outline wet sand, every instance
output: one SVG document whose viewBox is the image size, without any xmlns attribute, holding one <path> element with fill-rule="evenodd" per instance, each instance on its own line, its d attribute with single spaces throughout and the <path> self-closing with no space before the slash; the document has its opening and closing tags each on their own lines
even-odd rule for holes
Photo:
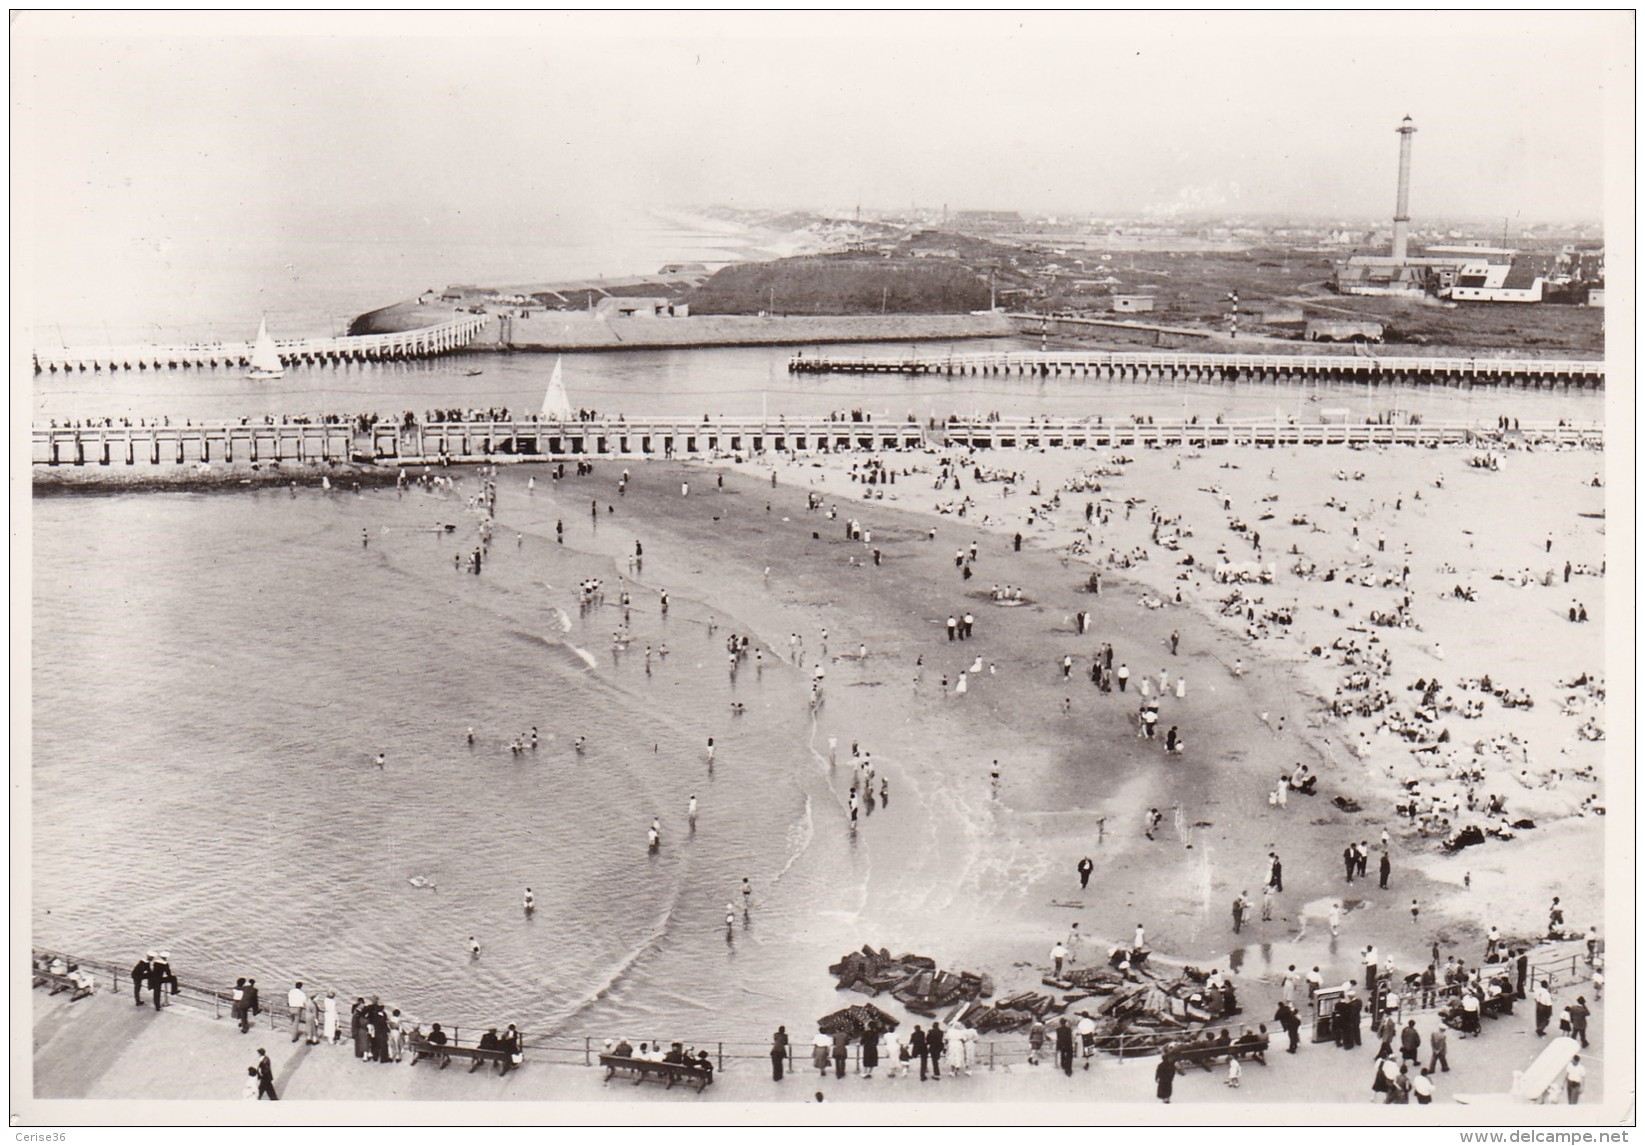
<svg viewBox="0 0 1645 1146">
<path fill-rule="evenodd" d="M 615 497 L 616 463 L 598 467 L 619 513 L 601 521 L 613 557 L 645 537 L 644 584 L 697 599 L 746 621 L 778 656 L 798 632 L 812 665 L 828 628 L 827 690 L 811 749 L 838 738 L 836 828 L 844 833 L 849 743 L 859 739 L 891 781 L 891 806 L 866 815 L 856 832 L 871 872 L 855 922 L 864 940 L 993 974 L 1003 990 L 1037 984 L 1050 946 L 1075 921 L 1097 941 L 1121 941 L 1141 921 L 1162 958 L 1212 965 L 1310 958 L 1348 972 L 1359 943 L 1375 939 L 1402 967 L 1415 967 L 1435 940 L 1473 958 L 1486 905 L 1507 935 L 1539 935 L 1548 897 L 1562 893 L 1571 925 L 1599 917 L 1599 816 L 1448 857 L 1394 816 L 1388 761 L 1400 772 L 1404 751 L 1379 741 L 1362 760 L 1351 741 L 1376 721 L 1337 722 L 1318 710 L 1342 671 L 1302 652 L 1355 620 L 1329 610 L 1389 598 L 1389 592 L 1289 578 L 1252 594 L 1297 603 L 1291 635 L 1253 643 L 1209 608 L 1227 588 L 1190 572 L 1182 604 L 1152 610 L 1137 603 L 1150 586 L 1170 602 L 1177 570 L 1156 558 L 1125 571 L 1104 567 L 1101 597 L 1083 591 L 1092 562 L 1060 552 L 1086 495 L 1063 495 L 1064 510 L 1030 529 L 1022 553 L 1009 540 L 1030 498 L 962 478 L 962 494 L 933 491 L 929 474 L 879 488 L 896 500 L 864 502 L 843 458 L 778 464 L 732 465 L 722 491 L 707 464 L 636 464 L 626 498 Z M 1548 471 L 1536 509 L 1563 530 L 1559 548 L 1599 564 L 1598 525 L 1573 515 L 1604 492 L 1581 485 L 1599 463 L 1594 454 L 1515 456 L 1506 472 L 1465 473 L 1462 452 L 1225 451 L 1199 457 L 1147 451 L 1093 496 L 1116 508 L 1100 550 L 1148 544 L 1150 506 L 1196 523 L 1184 551 L 1209 564 L 1219 546 L 1242 558 L 1219 499 L 1198 488 L 1218 484 L 1250 520 L 1305 504 L 1327 534 L 1260 523 L 1286 549 L 1294 538 L 1315 560 L 1352 558 L 1347 521 L 1371 529 L 1371 502 L 1421 490 L 1429 469 L 1448 474 L 1448 491 L 1425 490 L 1422 509 L 1375 524 L 1395 545 L 1414 544 L 1412 589 L 1423 630 L 1377 630 L 1379 638 L 1402 646 L 1391 684 L 1436 670 L 1419 650 L 1443 643 L 1445 678 L 1489 671 L 1538 695 L 1533 712 L 1493 710 L 1455 733 L 1470 740 L 1508 728 L 1532 738 L 1520 717 L 1569 733 L 1546 698 L 1553 680 L 1600 667 L 1601 595 L 1589 590 L 1589 626 L 1569 626 L 1553 607 L 1556 590 L 1503 588 L 1482 569 L 1507 559 L 1506 538 L 1480 536 L 1492 520 L 1526 542 L 1544 537 L 1541 518 L 1482 514 L 1518 464 Z M 1435 565 L 1474 553 L 1469 580 L 1486 593 L 1544 602 L 1548 625 L 1506 650 L 1476 618 L 1501 605 L 1438 603 Z M 1163 668 L 1188 678 L 1187 698 L 1164 700 L 1159 730 L 1177 724 L 1188 749 L 1176 757 L 1136 735 L 1137 681 Z M 1392 886 L 1342 883 L 1339 851 L 1348 840 L 1376 840 L 1384 826 L 1394 835 Z M 1241 890 L 1257 901 L 1273 849 L 1286 861 L 1286 886 L 1273 919 L 1232 935 L 1228 904 Z M 1321 777 L 1319 797 L 1293 796 L 1283 812 L 1265 799 L 1278 773 L 1305 758 Z M 1039 473 L 1043 492 L 1097 455 L 1069 453 L 986 458 Z M 1131 692 L 1103 694 L 1084 673 L 1104 641 L 1133 669 Z M 1521 878 L 1523 864 L 1551 847 L 1597 860 L 1556 881 Z M 968 493 L 1000 524 L 932 513 L 932 505 Z M 1321 918 L 1332 897 L 1343 898 L 1349 921 L 1335 953 Z M 943 621 L 969 608 L 978 619 L 974 640 L 949 643 Z M 1537 753 L 1596 760 L 1601 746 L 1562 742 Z M 1006 605 L 988 599 L 992 583 L 1023 586 L 1026 603 Z M 953 555 L 978 542 L 974 579 L 962 580 Z M 808 513 L 799 487 L 830 490 L 823 510 Z M 1082 895 L 1073 866 L 1088 853 L 1098 867 Z M 960 696 L 952 685 L 979 655 L 985 666 Z M 1166 816 L 1153 842 L 1141 830 L 1149 806 Z M 1454 513 L 1472 522 L 1473 534 L 1432 527 Z M 845 539 L 850 516 L 871 533 L 869 545 Z M 1077 635 L 1072 616 L 1082 608 L 1095 615 L 1089 632 Z M 1357 815 L 1330 805 L 1339 793 L 1361 802 Z M 930 455 L 895 455 L 893 465 L 930 465 Z M 1319 511 L 1331 496 L 1350 503 L 1350 512 Z M 1074 678 L 1062 681 L 1062 655 L 1075 657 Z M 997 795 L 988 780 L 993 759 L 1003 771 Z M 1149 498 L 1123 520 L 1123 498 Z M 818 951 L 816 974 L 839 953 Z M 1421 903 L 1421 923 L 1409 919 L 1411 897 Z M 1462 871 L 1478 876 L 1461 894 Z"/>
</svg>

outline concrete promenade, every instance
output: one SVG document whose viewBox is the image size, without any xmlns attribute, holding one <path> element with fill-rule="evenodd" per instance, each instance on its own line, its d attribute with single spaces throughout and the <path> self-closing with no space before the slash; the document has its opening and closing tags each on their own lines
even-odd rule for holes
<svg viewBox="0 0 1645 1146">
<path fill-rule="evenodd" d="M 230 1020 L 178 1005 L 157 1014 L 150 1005 L 134 1006 L 128 982 L 112 990 L 101 980 L 96 995 L 78 1002 L 33 990 L 33 1094 L 40 1099 L 240 1100 L 247 1070 L 264 1046 L 274 1063 L 276 1089 L 284 1102 L 614 1102 L 678 1106 L 808 1102 L 820 1089 L 827 1103 L 1107 1103 L 1161 1105 L 1154 1096 L 1154 1058 L 1095 1058 L 1066 1078 L 1048 1060 L 1037 1066 L 976 1067 L 969 1076 L 920 1083 L 917 1070 L 909 1077 L 821 1077 L 806 1065 L 775 1083 L 767 1058 L 730 1059 L 704 1092 L 617 1080 L 607 1085 L 601 1068 L 528 1061 L 505 1077 L 457 1063 L 443 1070 L 429 1063 L 371 1064 L 355 1060 L 350 1042 L 317 1046 L 291 1042 L 289 1031 L 256 1024 L 246 1035 Z M 1218 1119 L 1232 1117 L 1229 1104 L 1324 1103 L 1359 1120 L 1382 1117 L 1369 1112 L 1375 1040 L 1353 1051 L 1304 1042 L 1296 1056 L 1287 1055 L 1278 1034 L 1266 1066 L 1248 1063 L 1238 1092 L 1225 1086 L 1225 1067 L 1181 1075 L 1176 1082 L 1172 1117 L 1194 1118 L 1193 1107 L 1209 1104 Z M 1386 1113 L 1389 1120 L 1416 1121 L 1450 1112 L 1467 1120 L 1508 1118 L 1521 1122 L 1577 1118 L 1577 1112 L 1561 1107 L 1455 1105 L 1455 1094 L 1503 1094 L 1545 1043 L 1532 1032 L 1532 1009 L 1527 1001 L 1511 1016 L 1487 1022 L 1478 1040 L 1451 1035 L 1451 1073 L 1439 1075 L 1435 1104 L 1418 1115 L 1416 1106 Z M 1598 1004 L 1591 1021 L 1590 1080 L 1583 1101 L 1592 1106 L 1603 1098 L 1604 1002 Z M 1416 1019 L 1425 1036 L 1438 1017 L 1427 1012 Z"/>
</svg>

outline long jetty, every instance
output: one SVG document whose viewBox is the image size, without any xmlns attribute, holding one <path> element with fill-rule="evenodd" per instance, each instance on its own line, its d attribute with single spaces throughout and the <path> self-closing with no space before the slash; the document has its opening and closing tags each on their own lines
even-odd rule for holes
<svg viewBox="0 0 1645 1146">
<path fill-rule="evenodd" d="M 1163 420 L 1034 417 L 925 423 L 863 420 L 728 418 L 651 418 L 555 421 L 534 420 L 425 422 L 409 425 L 381 423 L 365 431 L 350 423 L 208 423 L 173 425 L 32 427 L 32 464 L 62 466 L 268 462 L 358 462 L 387 465 L 553 461 L 581 458 L 707 457 L 768 452 L 873 452 L 955 448 L 1010 449 L 1255 445 L 1276 446 L 1505 446 L 1509 444 L 1602 448 L 1605 434 L 1600 426 L 1540 422 L 1507 432 L 1460 420 L 1399 425 L 1377 423 Z"/>
<path fill-rule="evenodd" d="M 797 355 L 789 362 L 790 373 L 902 374 L 946 376 L 1083 377 L 1103 381 L 1162 383 L 1357 383 L 1399 385 L 1562 387 L 1597 388 L 1604 386 L 1606 367 L 1602 360 L 1477 357 L 1246 354 L 1156 352 L 1042 351 L 883 358 Z"/>
<path fill-rule="evenodd" d="M 326 365 L 432 357 L 466 348 L 495 320 L 490 315 L 463 315 L 435 325 L 396 333 L 276 341 L 276 349 L 283 365 Z M 253 348 L 250 342 L 201 342 L 169 346 L 147 345 L 34 350 L 34 373 L 70 373 L 161 370 L 184 368 L 249 367 Z"/>
</svg>

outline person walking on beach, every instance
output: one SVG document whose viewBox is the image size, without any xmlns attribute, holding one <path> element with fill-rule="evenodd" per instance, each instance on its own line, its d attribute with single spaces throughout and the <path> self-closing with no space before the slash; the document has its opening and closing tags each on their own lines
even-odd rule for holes
<svg viewBox="0 0 1645 1146">
<path fill-rule="evenodd" d="M 1233 930 L 1236 935 L 1241 932 L 1249 904 L 1244 891 L 1234 898 L 1232 906 Z"/>
<path fill-rule="evenodd" d="M 1085 856 L 1079 862 L 1077 866 L 1081 890 L 1087 889 L 1089 879 L 1094 869 L 1094 865 L 1089 856 Z"/>
<path fill-rule="evenodd" d="M 1333 901 L 1328 912 L 1328 923 L 1330 927 L 1332 936 L 1335 937 L 1339 934 L 1341 919 L 1341 906 L 1339 902 Z"/>
<path fill-rule="evenodd" d="M 836 1080 L 844 1077 L 849 1045 L 849 1034 L 843 1027 L 834 1032 L 832 1039 L 832 1048 Z"/>
<path fill-rule="evenodd" d="M 1174 1059 L 1168 1054 L 1162 1056 L 1155 1069 L 1156 1095 L 1164 1104 L 1170 1104 L 1176 1075 L 1176 1065 Z"/>
<path fill-rule="evenodd" d="M 1053 963 L 1053 977 L 1061 979 L 1063 964 L 1069 953 L 1061 941 L 1057 941 L 1050 952 L 1050 957 Z"/>
<path fill-rule="evenodd" d="M 784 1025 L 780 1025 L 774 1034 L 770 1054 L 774 1081 L 782 1081 L 789 1047 L 789 1039 Z"/>
<path fill-rule="evenodd" d="M 1385 847 L 1379 859 L 1379 889 L 1387 890 L 1389 877 L 1391 873 L 1391 859 Z"/>
<path fill-rule="evenodd" d="M 1130 677 L 1130 671 L 1127 664 L 1122 662 L 1115 674 L 1120 690 L 1123 694 L 1126 690 L 1128 681 Z"/>
<path fill-rule="evenodd" d="M 933 1079 L 940 1079 L 941 1075 L 940 1071 L 944 1052 L 946 1048 L 947 1041 L 939 1023 L 934 1021 L 927 1033 L 926 1045 L 931 1060 L 932 1074 Z"/>
<path fill-rule="evenodd" d="M 1270 884 L 1263 887 L 1261 903 L 1261 920 L 1270 922 L 1273 918 L 1273 911 L 1275 899 L 1273 886 Z"/>
<path fill-rule="evenodd" d="M 1283 866 L 1280 858 L 1276 852 L 1269 852 L 1270 870 L 1268 882 L 1276 894 L 1283 893 Z"/>
</svg>

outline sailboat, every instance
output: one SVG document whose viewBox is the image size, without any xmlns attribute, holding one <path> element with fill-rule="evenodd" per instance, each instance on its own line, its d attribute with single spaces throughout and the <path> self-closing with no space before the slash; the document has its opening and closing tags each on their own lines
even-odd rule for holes
<svg viewBox="0 0 1645 1146">
<path fill-rule="evenodd" d="M 570 421 L 573 415 L 562 374 L 562 360 L 558 356 L 545 395 L 541 416 L 542 421 L 559 422 Z"/>
<path fill-rule="evenodd" d="M 252 350 L 250 367 L 245 377 L 251 380 L 271 380 L 283 378 L 285 371 L 274 341 L 268 334 L 265 315 L 260 322 L 258 334 Z"/>
</svg>

